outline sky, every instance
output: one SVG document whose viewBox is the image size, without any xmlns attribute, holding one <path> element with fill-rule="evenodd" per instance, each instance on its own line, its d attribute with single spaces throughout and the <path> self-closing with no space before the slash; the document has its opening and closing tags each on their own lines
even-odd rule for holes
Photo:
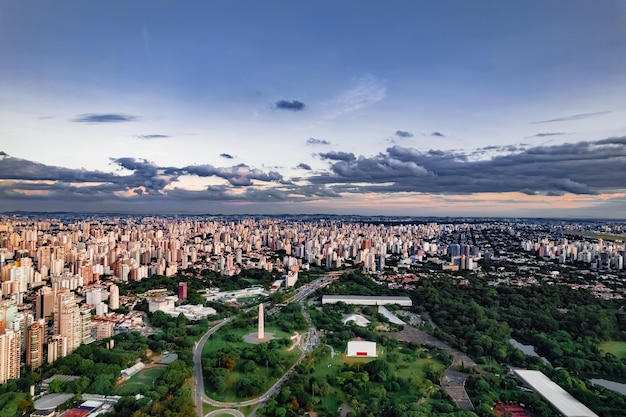
<svg viewBox="0 0 626 417">
<path fill-rule="evenodd" d="M 621 0 L 437 1 L 217 1 L 17 1 L 0 1 L 0 210 L 199 214 L 284 214 L 313 213 L 418 216 L 465 216 L 626 218 L 626 2 Z"/>
</svg>

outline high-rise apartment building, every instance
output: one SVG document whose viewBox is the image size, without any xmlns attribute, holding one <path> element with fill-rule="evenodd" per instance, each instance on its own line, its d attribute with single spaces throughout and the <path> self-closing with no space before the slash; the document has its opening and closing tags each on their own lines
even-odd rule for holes
<svg viewBox="0 0 626 417">
<path fill-rule="evenodd" d="M 0 384 L 6 383 L 10 379 L 20 378 L 20 362 L 21 340 L 21 331 L 6 330 L 4 334 L 0 334 Z"/>
<path fill-rule="evenodd" d="M 57 294 L 56 300 L 55 325 L 55 334 L 66 337 L 67 339 L 67 353 L 73 352 L 82 342 L 83 326 L 79 307 L 73 293 L 63 287 Z"/>
<path fill-rule="evenodd" d="M 81 329 L 80 344 L 87 344 L 91 343 L 95 340 L 92 336 L 91 332 L 92 326 L 92 322 L 91 320 L 92 316 L 90 308 L 84 308 L 80 310 Z"/>
<path fill-rule="evenodd" d="M 51 288 L 46 286 L 39 289 L 37 295 L 35 299 L 35 319 L 38 320 L 48 317 L 52 315 L 54 311 L 54 296 L 53 292 Z"/>
<path fill-rule="evenodd" d="M 109 307 L 113 310 L 119 309 L 120 305 L 119 304 L 119 287 L 116 287 L 118 286 L 114 284 L 109 287 Z"/>
<path fill-rule="evenodd" d="M 106 321 L 100 322 L 95 323 L 92 327 L 92 337 L 96 339 L 96 340 L 100 340 L 112 337 L 113 333 L 114 323 Z"/>
<path fill-rule="evenodd" d="M 57 335 L 53 335 L 48 341 L 48 353 L 47 362 L 51 363 L 62 357 L 67 356 L 68 352 L 68 347 L 67 338 L 63 336 Z"/>
<path fill-rule="evenodd" d="M 29 326 L 26 333 L 26 364 L 31 366 L 32 370 L 38 369 L 43 363 L 43 343 L 45 336 L 45 323 L 42 319 L 41 321 L 36 321 Z"/>
</svg>

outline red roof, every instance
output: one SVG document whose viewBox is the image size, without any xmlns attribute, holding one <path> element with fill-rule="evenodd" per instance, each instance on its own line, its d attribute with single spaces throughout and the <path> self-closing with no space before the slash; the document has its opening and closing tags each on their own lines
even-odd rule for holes
<svg viewBox="0 0 626 417">
<path fill-rule="evenodd" d="M 92 410 L 76 408 L 73 408 L 65 413 L 62 417 L 84 417 L 88 415 Z"/>
</svg>

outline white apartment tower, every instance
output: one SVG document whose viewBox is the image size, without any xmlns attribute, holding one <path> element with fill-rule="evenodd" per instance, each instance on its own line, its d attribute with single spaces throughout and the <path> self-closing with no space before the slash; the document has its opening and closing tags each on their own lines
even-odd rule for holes
<svg viewBox="0 0 626 417">
<path fill-rule="evenodd" d="M 116 287 L 118 286 L 114 284 L 109 287 L 109 305 L 110 309 L 114 310 L 119 309 L 119 287 Z"/>
<path fill-rule="evenodd" d="M 10 379 L 19 378 L 20 374 L 21 331 L 7 330 L 4 334 L 0 334 L 0 384 L 4 384 Z"/>
</svg>

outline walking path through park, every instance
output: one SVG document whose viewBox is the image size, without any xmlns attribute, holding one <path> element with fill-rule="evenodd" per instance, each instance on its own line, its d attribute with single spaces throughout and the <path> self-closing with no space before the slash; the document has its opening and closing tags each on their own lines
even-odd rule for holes
<svg viewBox="0 0 626 417">
<path fill-rule="evenodd" d="M 389 335 L 400 341 L 409 342 L 415 342 L 420 344 L 433 346 L 437 348 L 449 351 L 453 356 L 453 363 L 445 371 L 440 381 L 441 385 L 458 407 L 465 410 L 474 411 L 474 407 L 465 389 L 465 383 L 469 375 L 455 369 L 463 365 L 469 367 L 475 367 L 476 363 L 467 355 L 443 341 L 427 333 L 407 325 L 405 325 L 402 331 L 391 334 Z"/>
</svg>

